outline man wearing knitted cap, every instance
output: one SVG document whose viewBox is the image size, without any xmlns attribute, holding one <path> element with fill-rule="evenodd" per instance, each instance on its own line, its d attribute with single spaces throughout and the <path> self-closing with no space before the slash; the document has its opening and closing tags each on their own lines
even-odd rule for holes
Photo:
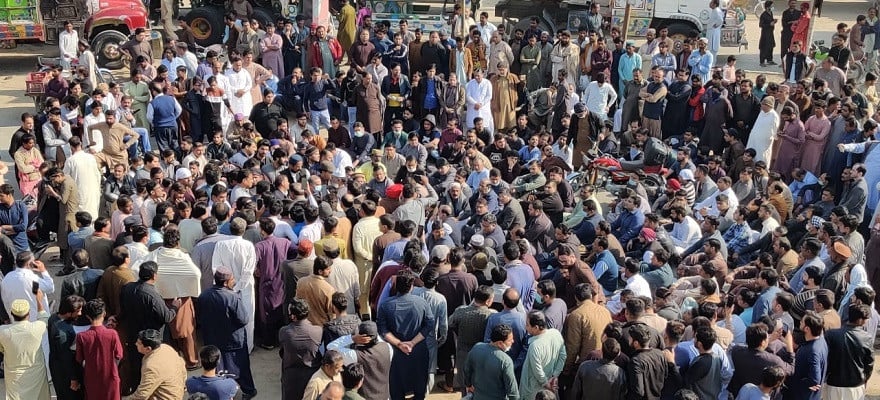
<svg viewBox="0 0 880 400">
<path fill-rule="evenodd" d="M 780 119 L 779 115 L 774 108 L 776 102 L 772 96 L 768 96 L 761 100 L 760 111 L 749 136 L 747 143 L 746 148 L 754 149 L 756 153 L 753 161 L 764 161 L 769 164 L 772 162 L 772 155 L 773 143 L 777 136 L 777 131 L 780 123 Z"/>
<path fill-rule="evenodd" d="M 233 290 L 236 284 L 232 269 L 221 265 L 213 275 L 214 286 L 204 290 L 198 298 L 199 310 L 197 317 L 202 330 L 204 345 L 215 345 L 221 352 L 221 368 L 236 376 L 245 398 L 256 395 L 256 390 L 251 372 L 249 355 L 247 350 L 246 327 L 249 321 L 249 316 L 242 300 L 241 295 Z"/>
<path fill-rule="evenodd" d="M 253 350 L 253 343 L 255 302 L 254 273 L 256 266 L 256 252 L 253 244 L 242 237 L 247 228 L 247 224 L 244 219 L 237 217 L 230 222 L 231 239 L 220 241 L 216 244 L 212 259 L 212 265 L 214 270 L 222 266 L 228 266 L 232 270 L 236 283 L 234 289 L 240 291 L 248 316 L 247 332 L 248 352 Z"/>
<path fill-rule="evenodd" d="M 50 395 L 45 360 L 42 348 L 42 338 L 47 334 L 47 322 L 50 316 L 43 307 L 43 292 L 39 290 L 35 293 L 37 311 L 35 321 L 28 321 L 31 313 L 30 302 L 23 299 L 14 300 L 9 308 L 13 321 L 11 325 L 0 326 L 0 351 L 5 355 L 4 362 L 4 370 L 7 377 L 6 382 L 6 397 L 11 398 L 42 400 L 50 400 Z"/>
</svg>

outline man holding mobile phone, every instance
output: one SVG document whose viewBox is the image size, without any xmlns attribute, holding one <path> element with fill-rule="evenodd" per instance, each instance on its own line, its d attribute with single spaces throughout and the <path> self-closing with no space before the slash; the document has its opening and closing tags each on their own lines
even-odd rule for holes
<svg viewBox="0 0 880 400">
<path fill-rule="evenodd" d="M 42 262 L 34 259 L 33 253 L 26 251 L 16 255 L 16 269 L 6 275 L 0 283 L 0 293 L 6 310 L 10 310 L 14 300 L 23 299 L 28 301 L 32 310 L 38 310 L 37 297 L 35 288 L 41 290 L 43 294 L 48 295 L 54 293 L 55 287 L 51 276 Z M 48 301 L 44 295 L 41 307 L 48 310 L 49 306 Z M 30 313 L 29 321 L 36 321 L 38 313 Z M 11 313 L 8 317 L 12 319 Z"/>
</svg>

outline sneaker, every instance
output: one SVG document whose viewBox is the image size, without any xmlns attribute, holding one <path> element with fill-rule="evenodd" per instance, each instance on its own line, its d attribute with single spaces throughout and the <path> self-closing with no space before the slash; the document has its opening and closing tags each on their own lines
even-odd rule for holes
<svg viewBox="0 0 880 400">
<path fill-rule="evenodd" d="M 258 392 L 256 389 L 255 389 L 253 393 L 248 394 L 243 392 L 242 395 L 242 399 L 245 400 L 249 400 L 257 396 Z"/>
<path fill-rule="evenodd" d="M 770 65 L 774 65 L 772 66 L 778 65 L 778 64 L 771 60 L 772 61 L 768 61 L 767 64 Z"/>
</svg>

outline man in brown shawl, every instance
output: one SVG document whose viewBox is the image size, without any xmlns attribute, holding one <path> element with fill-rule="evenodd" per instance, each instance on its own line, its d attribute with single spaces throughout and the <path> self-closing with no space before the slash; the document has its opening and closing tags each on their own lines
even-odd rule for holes
<svg viewBox="0 0 880 400">
<path fill-rule="evenodd" d="M 509 73 L 509 65 L 505 62 L 498 62 L 497 67 L 498 73 L 490 79 L 493 96 L 491 100 L 491 110 L 496 129 L 503 131 L 516 126 L 516 107 L 518 103 L 518 94 L 522 82 L 516 75 Z"/>
</svg>

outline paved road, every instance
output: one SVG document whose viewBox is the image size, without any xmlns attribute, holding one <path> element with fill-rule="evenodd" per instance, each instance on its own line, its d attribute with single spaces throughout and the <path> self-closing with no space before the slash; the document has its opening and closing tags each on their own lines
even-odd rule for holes
<svg viewBox="0 0 880 400">
<path fill-rule="evenodd" d="M 24 112 L 33 112 L 33 104 L 30 98 L 23 96 L 25 75 L 35 67 L 37 55 L 57 55 L 57 48 L 47 46 L 27 44 L 13 50 L 0 50 L 0 144 L 6 148 L 12 133 L 18 126 L 19 116 Z M 252 355 L 252 363 L 257 386 L 262 399 L 280 399 L 280 365 L 277 352 L 258 349 Z M 845 1 L 825 0 L 825 9 L 823 17 L 817 20 L 815 37 L 830 43 L 830 35 L 834 30 L 837 23 L 841 21 L 852 23 L 856 15 L 865 13 L 865 1 Z M 751 17 L 747 22 L 747 36 L 750 46 L 742 49 L 722 48 L 720 58 L 725 59 L 728 54 L 736 54 L 739 60 L 739 66 L 749 72 L 750 79 L 756 73 L 779 74 L 778 70 L 769 68 L 760 68 L 757 64 L 757 47 L 758 35 L 757 22 Z M 869 383 L 869 398 L 880 399 L 880 378 L 876 375 Z M 459 399 L 457 395 L 435 394 L 428 397 L 433 400 L 448 400 Z M 0 153 L 0 162 L 12 163 L 8 154 L 5 150 Z M 483 3 L 487 10 L 495 4 L 498 0 L 484 0 Z M 0 379 L 0 391 L 5 390 L 5 383 Z M 5 177 L 7 181 L 15 181 L 10 173 Z M 49 252 L 46 257 L 50 257 L 56 252 Z M 58 271 L 56 266 L 52 271 Z"/>
</svg>

